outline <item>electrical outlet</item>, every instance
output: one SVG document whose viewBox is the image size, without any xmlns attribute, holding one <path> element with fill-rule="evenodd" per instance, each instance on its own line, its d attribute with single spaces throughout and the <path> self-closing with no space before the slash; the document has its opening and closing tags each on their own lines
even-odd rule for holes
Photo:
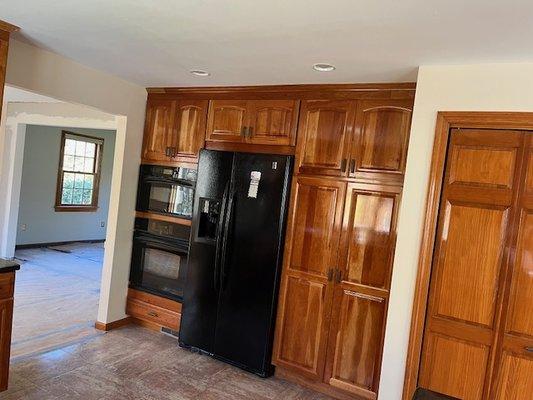
<svg viewBox="0 0 533 400">
<path fill-rule="evenodd" d="M 20 227 L 21 231 L 26 231 L 27 229 L 27 224 L 21 224 Z"/>
<path fill-rule="evenodd" d="M 105 227 L 105 221 L 101 221 L 100 225 L 102 228 Z"/>
</svg>

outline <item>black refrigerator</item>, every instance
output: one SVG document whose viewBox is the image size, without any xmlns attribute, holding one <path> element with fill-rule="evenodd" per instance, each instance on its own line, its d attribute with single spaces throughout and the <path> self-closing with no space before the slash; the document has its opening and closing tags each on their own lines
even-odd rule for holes
<svg viewBox="0 0 533 400">
<path fill-rule="evenodd" d="M 273 372 L 271 357 L 284 238 L 286 211 L 288 204 L 293 159 L 289 156 L 240 153 L 202 150 L 200 154 L 195 195 L 187 278 L 185 286 L 179 340 L 180 345 L 211 355 L 219 359 L 264 377 L 270 376 Z"/>
</svg>

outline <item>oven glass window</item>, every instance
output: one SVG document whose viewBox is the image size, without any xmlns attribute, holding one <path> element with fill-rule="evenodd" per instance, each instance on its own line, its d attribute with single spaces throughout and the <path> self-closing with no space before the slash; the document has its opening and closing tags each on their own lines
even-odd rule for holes
<svg viewBox="0 0 533 400">
<path fill-rule="evenodd" d="M 192 208 L 194 192 L 193 189 L 185 186 L 177 185 L 163 185 L 153 183 L 150 189 L 149 210 L 152 211 L 175 214 L 186 217 L 192 217 Z"/>
<path fill-rule="evenodd" d="M 183 283 L 180 274 L 180 268 L 186 261 L 184 256 L 170 252 L 155 248 L 147 247 L 144 251 L 144 261 L 142 279 L 142 285 L 148 288 L 154 289 L 158 291 L 167 292 L 181 297 L 183 294 Z"/>
</svg>

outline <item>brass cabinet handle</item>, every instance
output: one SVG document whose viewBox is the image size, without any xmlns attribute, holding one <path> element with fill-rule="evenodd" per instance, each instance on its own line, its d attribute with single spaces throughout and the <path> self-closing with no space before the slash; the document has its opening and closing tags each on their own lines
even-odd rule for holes
<svg viewBox="0 0 533 400">
<path fill-rule="evenodd" d="M 355 171 L 355 159 L 351 159 L 350 162 L 350 173 L 352 173 L 352 175 Z"/>
<path fill-rule="evenodd" d="M 148 316 L 155 317 L 159 317 L 159 316 L 156 312 L 152 311 L 151 311 L 147 313 Z"/>
<path fill-rule="evenodd" d="M 335 283 L 339 284 L 340 282 L 341 284 L 342 278 L 342 274 L 341 270 L 337 269 L 336 271 L 335 278 Z"/>
<path fill-rule="evenodd" d="M 327 273 L 327 279 L 328 281 L 332 281 L 334 273 L 334 269 L 332 268 L 330 268 Z"/>
<path fill-rule="evenodd" d="M 346 172 L 347 163 L 347 159 L 345 157 L 343 160 L 342 158 L 341 165 L 341 172 Z"/>
</svg>

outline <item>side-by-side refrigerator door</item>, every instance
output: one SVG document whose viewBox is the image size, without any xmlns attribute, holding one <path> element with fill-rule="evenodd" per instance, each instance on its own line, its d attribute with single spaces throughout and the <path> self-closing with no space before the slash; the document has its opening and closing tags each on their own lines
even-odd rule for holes
<svg viewBox="0 0 533 400">
<path fill-rule="evenodd" d="M 195 194 L 187 277 L 184 290 L 182 314 L 179 337 L 179 342 L 181 346 L 194 348 L 211 354 L 213 353 L 214 337 L 217 315 L 217 308 L 220 286 L 220 265 L 223 223 L 227 207 L 233 160 L 233 153 L 202 150 L 199 157 L 198 172 Z"/>
<path fill-rule="evenodd" d="M 267 376 L 272 373 L 271 358 L 271 351 L 279 276 L 282 257 L 284 223 L 288 198 L 291 167 L 291 158 L 283 156 L 235 153 L 234 172 L 231 188 L 225 225 L 225 236 L 221 270 L 221 285 L 214 353 L 216 357 L 262 376 Z"/>
</svg>

